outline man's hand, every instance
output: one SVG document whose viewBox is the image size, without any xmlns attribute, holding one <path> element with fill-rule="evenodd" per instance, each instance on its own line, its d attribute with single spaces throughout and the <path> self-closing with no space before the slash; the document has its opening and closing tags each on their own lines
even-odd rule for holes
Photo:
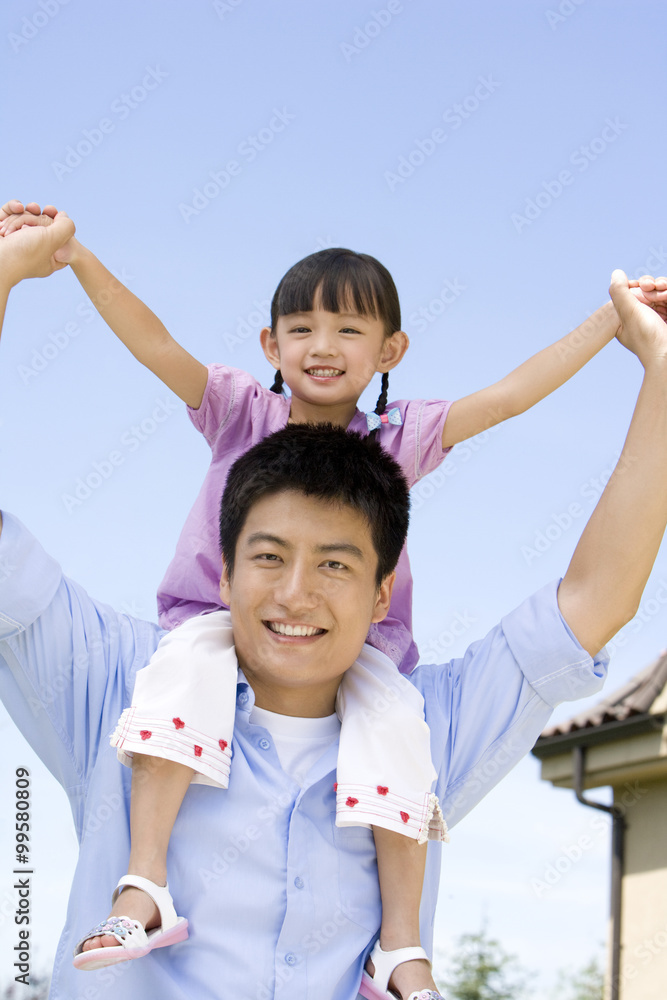
<svg viewBox="0 0 667 1000">
<path fill-rule="evenodd" d="M 57 212 L 48 221 L 38 225 L 25 225 L 0 240 L 0 280 L 7 290 L 26 277 L 44 277 L 66 266 L 65 262 L 60 261 L 56 256 L 72 237 L 75 231 L 74 223 L 63 212 Z M 0 210 L 7 217 L 7 208 L 20 203 L 10 202 Z"/>
<path fill-rule="evenodd" d="M 25 227 L 50 226 L 58 214 L 56 206 L 46 205 L 42 211 L 35 201 L 24 206 L 19 200 L 11 200 L 0 208 L 0 237 L 5 237 L 11 235 Z M 70 264 L 74 261 L 77 251 L 81 248 L 79 242 L 73 239 L 56 251 L 55 260 L 62 265 Z"/>
<path fill-rule="evenodd" d="M 621 327 L 617 334 L 617 338 L 626 348 L 635 353 L 645 368 L 653 360 L 667 360 L 667 306 L 662 296 L 667 286 L 667 279 L 645 276 L 636 283 L 630 282 L 624 272 L 619 269 L 613 272 L 609 291 L 612 301 L 621 321 Z"/>
</svg>

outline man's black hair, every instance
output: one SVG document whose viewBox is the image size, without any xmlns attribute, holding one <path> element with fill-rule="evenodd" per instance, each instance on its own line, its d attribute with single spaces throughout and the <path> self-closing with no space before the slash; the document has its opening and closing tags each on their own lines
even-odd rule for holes
<svg viewBox="0 0 667 1000">
<path fill-rule="evenodd" d="M 230 577 L 233 573 L 236 545 L 251 507 L 266 496 L 292 490 L 334 504 L 346 505 L 362 514 L 368 522 L 378 561 L 376 580 L 378 586 L 395 568 L 407 534 L 409 515 L 409 489 L 401 468 L 376 440 L 327 424 L 293 424 L 265 438 L 236 460 L 230 470 L 221 502 L 220 539 L 223 557 Z"/>
</svg>

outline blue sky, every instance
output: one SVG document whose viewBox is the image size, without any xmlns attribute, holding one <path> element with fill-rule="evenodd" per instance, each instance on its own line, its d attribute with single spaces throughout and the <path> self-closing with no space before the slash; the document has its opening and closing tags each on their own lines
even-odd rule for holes
<svg viewBox="0 0 667 1000">
<path fill-rule="evenodd" d="M 202 361 L 225 361 L 271 383 L 257 340 L 276 283 L 291 264 L 319 247 L 341 245 L 376 255 L 396 278 L 411 349 L 391 378 L 390 397 L 455 398 L 488 384 L 573 327 L 606 300 L 611 270 L 667 272 L 667 213 L 664 196 L 664 96 L 667 85 L 660 3 L 599 0 L 491 3 L 340 0 L 326 5 L 243 0 L 197 3 L 85 4 L 79 0 L 7 0 L 2 9 L 3 196 L 56 203 L 74 218 L 80 238 L 158 313 L 175 337 Z M 207 467 L 207 451 L 174 396 L 133 360 L 93 313 L 73 274 L 64 272 L 14 290 L 0 349 L 1 506 L 16 513 L 94 596 L 143 617 L 154 617 L 154 593 Z M 415 630 L 422 649 L 455 656 L 523 597 L 564 571 L 602 479 L 621 448 L 641 377 L 640 365 L 613 343 L 567 386 L 524 416 L 454 452 L 455 474 L 434 479 L 415 504 L 410 546 L 415 582 Z M 534 995 L 547 997 L 559 965 L 584 963 L 598 949 L 606 934 L 608 843 L 604 834 L 556 887 L 539 897 L 530 884 L 592 825 L 591 813 L 539 781 L 537 763 L 529 758 L 455 831 L 446 856 L 438 923 L 440 946 L 483 922 L 537 974 Z M 34 766 L 35 938 L 45 961 L 54 950 L 75 850 L 64 797 L 44 771 Z M 614 654 L 610 691 L 658 655 L 667 642 L 660 581 L 667 580 L 667 549 L 663 549 L 646 591 L 645 613 Z M 0 729 L 4 786 L 8 788 L 15 767 L 35 760 L 3 716 Z M 66 500 L 116 451 L 123 459 L 78 505 Z M 0 883 L 0 951 L 9 958 L 14 934 Z M 559 708 L 557 719 L 574 714 L 579 705 Z"/>
</svg>

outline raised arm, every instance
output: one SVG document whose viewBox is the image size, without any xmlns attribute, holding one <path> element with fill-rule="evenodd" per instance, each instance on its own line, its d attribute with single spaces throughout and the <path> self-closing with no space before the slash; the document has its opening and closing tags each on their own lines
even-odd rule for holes
<svg viewBox="0 0 667 1000">
<path fill-rule="evenodd" d="M 58 255 L 58 260 L 64 265 L 69 264 L 97 310 L 111 329 L 137 359 L 149 369 L 187 404 L 196 409 L 201 404 L 208 376 L 207 368 L 177 343 L 154 313 L 105 268 L 103 264 L 76 239 L 71 239 Z M 18 214 L 16 210 L 17 202 L 9 202 L 0 211 L 0 234 L 14 235 L 19 226 L 48 227 L 56 212 L 54 206 L 47 206 L 42 214 L 34 203 L 27 206 L 26 214 Z"/>
<path fill-rule="evenodd" d="M 658 313 L 634 298 L 623 271 L 614 271 L 610 292 L 623 326 L 619 339 L 638 357 L 644 368 L 644 378 L 624 447 L 616 467 L 583 533 L 559 590 L 558 599 L 562 614 L 582 646 L 593 656 L 635 614 L 662 540 L 667 522 L 667 325 Z"/>
<path fill-rule="evenodd" d="M 449 411 L 443 434 L 443 447 L 449 447 L 528 409 L 569 380 L 578 371 L 616 335 L 620 324 L 619 318 L 612 302 L 608 302 L 567 335 L 530 358 L 497 383 L 454 402 Z M 632 295 L 658 309 L 667 309 L 667 281 L 658 278 L 659 284 L 648 278 L 632 282 Z"/>
</svg>

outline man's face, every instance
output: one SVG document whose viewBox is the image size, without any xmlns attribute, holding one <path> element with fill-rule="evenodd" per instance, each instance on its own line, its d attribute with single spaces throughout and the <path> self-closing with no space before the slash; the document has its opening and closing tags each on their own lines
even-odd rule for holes
<svg viewBox="0 0 667 1000">
<path fill-rule="evenodd" d="M 381 621 L 388 611 L 394 574 L 386 578 L 378 589 L 375 578 L 378 562 L 367 519 L 346 505 L 333 505 L 291 490 L 263 498 L 251 508 L 237 543 L 232 581 L 224 568 L 220 589 L 222 600 L 230 606 L 238 661 L 255 693 L 256 705 L 282 714 L 318 717 L 331 714 L 341 677 L 357 658 L 371 622 Z"/>
</svg>

